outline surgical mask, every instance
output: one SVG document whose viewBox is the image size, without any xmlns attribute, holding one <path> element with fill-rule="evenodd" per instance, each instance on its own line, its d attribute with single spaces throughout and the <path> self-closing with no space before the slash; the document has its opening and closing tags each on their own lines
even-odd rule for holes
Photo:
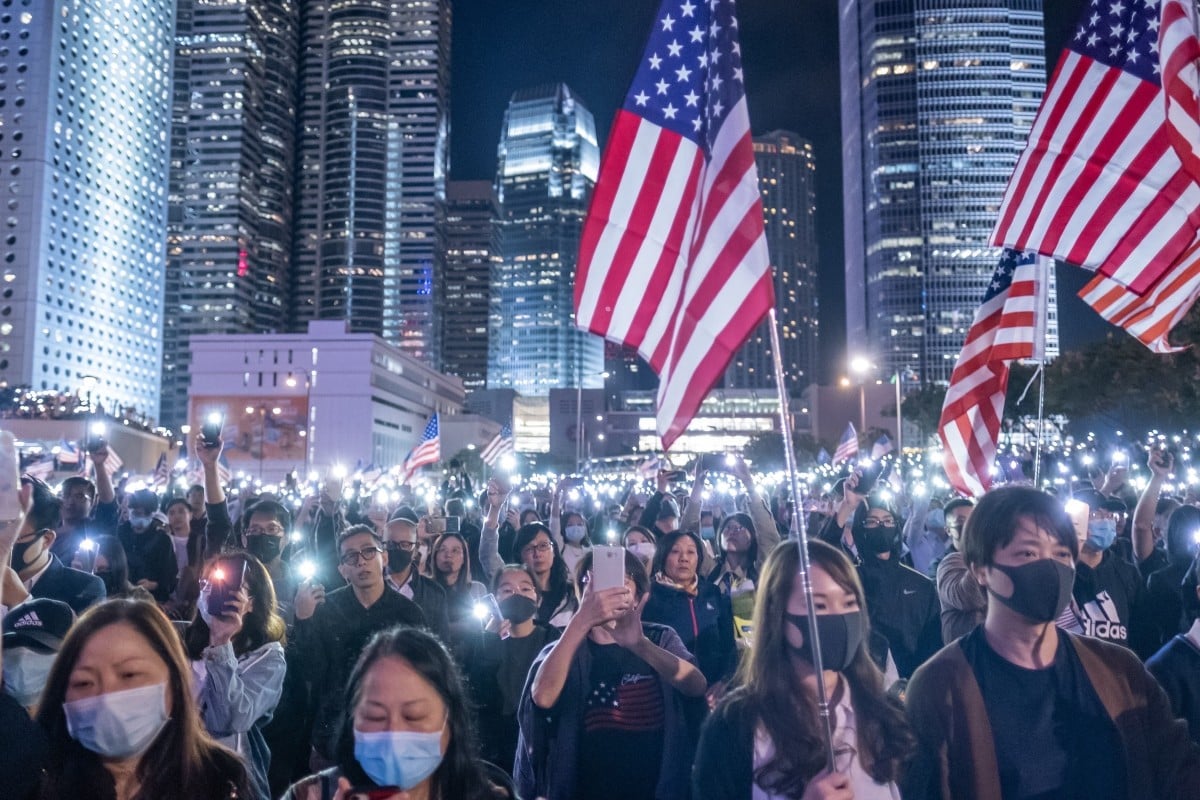
<svg viewBox="0 0 1200 800">
<path fill-rule="evenodd" d="M 710 525 L 711 526 L 701 526 L 700 531 L 701 538 L 705 540 L 715 540 L 715 527 Z"/>
<path fill-rule="evenodd" d="M 875 554 L 879 554 L 889 551 L 895 546 L 898 530 L 897 526 L 881 526 L 870 528 L 859 524 L 853 530 L 854 541 L 862 549 Z"/>
<path fill-rule="evenodd" d="M 1087 543 L 1091 548 L 1101 551 L 1107 550 L 1114 542 L 1117 536 L 1116 521 L 1111 519 L 1089 520 Z"/>
<path fill-rule="evenodd" d="M 498 602 L 501 614 L 504 618 L 515 624 L 524 623 L 533 617 L 537 609 L 536 601 L 524 595 L 514 594 Z"/>
<path fill-rule="evenodd" d="M 414 553 L 413 550 L 407 550 L 394 543 L 387 543 L 386 548 L 388 556 L 388 572 L 392 574 L 397 574 L 405 571 L 411 565 Z"/>
<path fill-rule="evenodd" d="M 368 733 L 354 729 L 354 756 L 363 770 L 378 786 L 395 786 L 406 791 L 418 785 L 434 773 L 442 762 L 441 740 L 445 727 L 445 722 L 442 730 L 434 733 L 427 733 L 403 731 L 388 731 Z"/>
<path fill-rule="evenodd" d="M 817 625 L 817 634 L 821 650 L 823 669 L 839 672 L 849 668 L 863 643 L 864 637 L 861 611 L 853 611 L 841 614 L 819 614 L 815 617 Z M 808 616 L 785 613 L 785 619 L 798 629 L 804 640 L 804 644 L 797 648 L 789 645 L 790 650 L 811 664 L 813 660 L 809 629 Z"/>
<path fill-rule="evenodd" d="M 89 751 L 108 758 L 121 759 L 139 755 L 147 749 L 166 725 L 169 718 L 166 712 L 166 697 L 167 685 L 163 683 L 129 690 L 113 692 L 63 703 L 68 730 L 72 738 Z"/>
<path fill-rule="evenodd" d="M 653 559 L 656 552 L 656 545 L 652 542 L 638 542 L 628 546 L 627 549 L 641 560 L 645 562 L 649 562 Z"/>
<path fill-rule="evenodd" d="M 134 532 L 141 532 L 148 528 L 151 522 L 151 516 L 145 516 L 130 514 L 129 517 L 129 523 Z"/>
<path fill-rule="evenodd" d="M 266 564 L 278 557 L 282 551 L 283 541 L 282 537 L 263 534 L 255 534 L 246 537 L 246 549 L 260 561 Z"/>
<path fill-rule="evenodd" d="M 36 704 L 45 685 L 57 653 L 42 653 L 23 647 L 7 649 L 4 654 L 3 672 L 4 690 L 26 708 L 31 707 Z"/>
<path fill-rule="evenodd" d="M 573 544 L 577 544 L 585 538 L 587 531 L 586 526 L 580 525 L 567 525 L 564 532 L 566 540 Z"/>
<path fill-rule="evenodd" d="M 1073 568 L 1055 559 L 1041 559 L 1017 566 L 990 565 L 1007 576 L 1013 584 L 1013 594 L 1007 598 L 998 594 L 989 586 L 988 591 L 994 598 L 1019 614 L 1036 623 L 1045 623 L 1055 621 L 1070 602 L 1075 572 Z"/>
</svg>

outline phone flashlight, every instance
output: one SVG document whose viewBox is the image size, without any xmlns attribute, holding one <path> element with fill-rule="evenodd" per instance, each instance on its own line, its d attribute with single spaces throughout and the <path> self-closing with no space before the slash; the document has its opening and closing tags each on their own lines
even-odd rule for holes
<svg viewBox="0 0 1200 800">
<path fill-rule="evenodd" d="M 473 607 L 472 613 L 475 618 L 482 621 L 488 616 L 489 610 L 487 605 L 481 602 L 476 602 Z"/>
<path fill-rule="evenodd" d="M 298 571 L 302 579 L 306 581 L 312 580 L 316 574 L 316 566 L 313 561 L 307 559 L 300 562 L 298 566 Z"/>
</svg>

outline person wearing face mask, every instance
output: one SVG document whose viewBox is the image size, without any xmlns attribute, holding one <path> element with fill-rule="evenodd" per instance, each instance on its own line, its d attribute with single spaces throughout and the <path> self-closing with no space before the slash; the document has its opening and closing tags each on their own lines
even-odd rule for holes
<svg viewBox="0 0 1200 800">
<path fill-rule="evenodd" d="M 151 603 L 117 599 L 100 605 L 81 617 L 68 634 L 48 678 L 36 719 L 49 741 L 50 755 L 44 781 L 43 798 L 178 798 L 186 787 L 186 797 L 208 800 L 230 800 L 252 796 L 246 771 L 238 756 L 206 735 L 192 693 L 190 671 L 183 645 L 164 613 Z"/>
<path fill-rule="evenodd" d="M 98 536 L 89 547 L 81 546 L 72 560 L 71 568 L 92 573 L 104 583 L 107 599 L 117 599 L 126 598 L 150 602 L 154 602 L 153 597 L 142 587 L 133 585 L 129 580 L 128 564 L 124 550 L 116 536 Z"/>
<path fill-rule="evenodd" d="M 400 627 L 377 633 L 365 647 L 348 679 L 347 693 L 350 705 L 339 730 L 335 766 L 299 781 L 288 790 L 282 800 L 345 800 L 371 792 L 370 797 L 388 800 L 488 800 L 512 796 L 489 781 L 489 766 L 479 759 L 471 724 L 467 693 L 461 673 L 443 644 L 429 633 L 415 628 Z"/>
<path fill-rule="evenodd" d="M 3 690 L 29 711 L 31 715 L 35 713 L 43 689 L 56 656 L 67 633 L 75 622 L 75 613 L 64 603 L 49 599 L 31 599 L 9 610 L 3 620 Z"/>
<path fill-rule="evenodd" d="M 534 577 L 527 566 L 505 565 L 496 577 L 491 588 L 503 618 L 478 635 L 478 644 L 469 659 L 465 659 L 468 681 L 475 707 L 483 758 L 510 771 L 516 754 L 518 734 L 517 709 L 530 667 L 544 647 L 560 638 L 558 629 L 535 622 L 539 598 Z"/>
<path fill-rule="evenodd" d="M 699 568 L 708 581 L 717 585 L 726 596 L 733 596 L 735 584 L 744 591 L 753 592 L 753 582 L 770 552 L 780 542 L 780 531 L 765 499 L 759 494 L 751 472 L 743 459 L 737 458 L 730 468 L 730 474 L 740 482 L 748 499 L 746 511 L 725 517 L 714 532 L 705 538 L 706 525 L 714 524 L 711 512 L 702 511 L 706 474 L 703 468 L 703 459 L 697 459 L 690 499 L 685 508 L 680 524 L 681 529 L 700 532 L 702 542 L 715 541 L 719 550 L 714 557 L 706 545 L 704 561 Z M 752 611 L 752 595 L 738 607 L 748 620 Z"/>
<path fill-rule="evenodd" d="M 78 614 L 105 598 L 105 589 L 102 581 L 94 576 L 66 566 L 52 551 L 56 536 L 54 528 L 60 514 L 60 502 L 43 481 L 26 476 L 21 481 L 30 487 L 31 505 L 12 549 L 11 565 L 21 585 L 12 587 L 34 598 L 49 598 L 66 603 Z M 12 605 L 23 597 L 11 598 L 6 591 L 4 600 Z"/>
<path fill-rule="evenodd" d="M 900 797 L 898 785 L 916 742 L 901 704 L 885 693 L 884 678 L 874 663 L 866 643 L 870 636 L 864 591 L 852 564 L 842 552 L 820 540 L 809 543 L 810 574 L 824 673 L 819 678 L 813 667 L 808 622 L 810 612 L 799 576 L 799 551 L 796 541 L 788 541 L 775 548 L 764 566 L 753 617 L 755 638 L 733 684 L 738 687 L 725 696 L 703 725 L 692 781 L 694 800 L 729 800 L 733 798 L 854 798 L 858 800 L 895 800 Z M 822 679 L 830 706 L 836 771 L 828 773 L 816 697 L 816 681 Z"/>
<path fill-rule="evenodd" d="M 414 602 L 422 611 L 431 631 L 445 642 L 449 642 L 450 630 L 446 593 L 445 589 L 432 579 L 418 572 L 414 559 L 418 544 L 417 525 L 415 521 L 401 516 L 394 516 L 386 523 L 383 535 L 384 545 L 388 555 L 386 580 L 388 587 Z"/>
<path fill-rule="evenodd" d="M 634 525 L 627 529 L 622 538 L 622 543 L 625 548 L 639 558 L 649 573 L 656 551 L 656 538 L 650 530 L 639 525 Z"/>
<path fill-rule="evenodd" d="M 178 570 L 173 545 L 163 526 L 152 517 L 158 511 L 158 497 L 151 490 L 140 490 L 130 495 L 128 503 L 128 519 L 118 527 L 117 536 L 125 550 L 129 565 L 130 579 L 135 585 L 142 586 L 160 603 L 166 603 L 170 598 L 175 587 Z"/>
<path fill-rule="evenodd" d="M 1059 626 L 1068 631 L 1098 638 L 1134 649 L 1144 660 L 1154 653 L 1157 643 L 1153 624 L 1147 618 L 1144 580 L 1134 565 L 1117 554 L 1112 547 L 1117 537 L 1117 519 L 1125 513 L 1126 507 L 1122 501 L 1104 496 L 1091 488 L 1075 493 L 1073 500 L 1086 506 L 1086 519 L 1081 505 L 1076 530 L 1079 541 L 1079 552 L 1072 601 L 1059 618 Z"/>
<path fill-rule="evenodd" d="M 986 800 L 1009 798 L 1200 798 L 1200 749 L 1189 741 L 1185 723 L 1174 719 L 1165 693 L 1130 651 L 1094 637 L 1070 634 L 1053 623 L 1071 599 L 1079 542 L 1072 522 L 1057 499 L 1030 487 L 1010 486 L 990 491 L 980 499 L 962 534 L 965 561 L 990 598 L 984 624 L 946 647 L 917 671 L 907 686 L 906 702 L 919 746 L 906 780 L 905 797 Z"/>
<path fill-rule="evenodd" d="M 941 625 L 943 641 L 948 643 L 969 632 L 984 620 L 987 602 L 983 590 L 966 565 L 962 551 L 962 532 L 974 505 L 969 499 L 955 498 L 947 503 L 944 508 L 945 524 L 950 543 L 949 551 L 937 562 L 935 569 L 936 585 L 941 612 Z"/>
</svg>

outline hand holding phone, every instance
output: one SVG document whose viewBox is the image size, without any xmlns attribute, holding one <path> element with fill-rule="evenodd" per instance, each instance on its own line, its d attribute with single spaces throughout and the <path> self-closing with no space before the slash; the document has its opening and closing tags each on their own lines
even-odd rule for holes
<svg viewBox="0 0 1200 800">
<path fill-rule="evenodd" d="M 244 583 L 247 565 L 246 560 L 231 559 L 218 561 L 210 573 L 208 578 L 209 594 L 207 604 L 207 612 L 215 618 L 229 613 L 226 607 L 229 602 L 235 600 Z"/>
</svg>

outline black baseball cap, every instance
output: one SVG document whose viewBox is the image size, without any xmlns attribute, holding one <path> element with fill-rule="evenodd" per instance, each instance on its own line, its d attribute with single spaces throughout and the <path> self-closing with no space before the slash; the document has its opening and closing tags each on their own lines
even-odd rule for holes
<svg viewBox="0 0 1200 800">
<path fill-rule="evenodd" d="M 1088 505 L 1091 511 L 1103 510 L 1118 514 L 1128 513 L 1128 506 L 1119 498 L 1107 496 L 1094 489 L 1085 489 L 1074 493 L 1073 498 Z"/>
<path fill-rule="evenodd" d="M 388 521 L 403 521 L 416 526 L 419 522 L 419 518 L 415 510 L 410 506 L 400 506 L 392 512 Z"/>
<path fill-rule="evenodd" d="M 70 606 L 63 602 L 47 598 L 30 599 L 8 610 L 3 622 L 3 644 L 4 648 L 17 647 L 28 647 L 41 652 L 58 652 L 65 637 L 75 620 L 75 615 Z"/>
</svg>

